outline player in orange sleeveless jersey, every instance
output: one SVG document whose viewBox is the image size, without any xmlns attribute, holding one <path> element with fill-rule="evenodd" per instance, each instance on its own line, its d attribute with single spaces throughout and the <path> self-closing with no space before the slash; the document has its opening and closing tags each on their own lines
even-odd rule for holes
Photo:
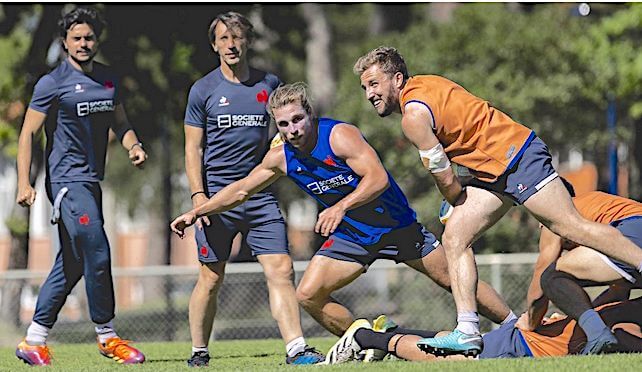
<svg viewBox="0 0 642 372">
<path fill-rule="evenodd" d="M 591 346 L 591 341 L 599 337 L 600 333 L 611 332 L 601 321 L 594 322 L 596 315 L 592 307 L 597 302 L 592 302 L 581 286 L 610 284 L 617 289 L 619 298 L 628 298 L 632 286 L 642 284 L 642 278 L 635 268 L 622 263 L 592 249 L 575 244 L 558 236 L 543 226 L 540 234 L 539 255 L 527 296 L 527 312 L 520 317 L 516 326 L 523 330 L 532 330 L 539 324 L 547 311 L 549 299 L 572 318 L 577 320 L 589 339 L 587 348 Z M 593 191 L 573 198 L 574 205 L 583 217 L 592 221 L 613 226 L 642 250 L 642 203 L 629 199 L 597 191 Z M 600 303 L 613 300 L 615 296 L 609 296 L 605 299 L 601 296 L 596 300 Z M 563 180 L 570 194 L 574 196 L 574 191 L 571 184 Z M 563 250 L 568 250 L 567 254 L 561 255 Z"/>
<path fill-rule="evenodd" d="M 448 336 L 423 340 L 430 346 L 446 352 L 477 354 L 482 350 L 483 342 L 479 334 L 479 321 L 475 299 L 477 272 L 471 245 L 483 232 L 493 225 L 515 204 L 522 204 L 536 218 L 555 233 L 625 262 L 642 271 L 642 252 L 614 228 L 586 220 L 579 215 L 551 163 L 552 159 L 546 145 L 530 130 L 455 83 L 439 76 L 431 75 L 409 76 L 403 59 L 395 48 L 380 47 L 362 56 L 353 67 L 359 77 L 367 98 L 381 117 L 395 113 L 402 114 L 401 126 L 406 137 L 418 148 L 422 162 L 433 177 L 439 189 L 449 203 L 455 206 L 442 238 L 448 261 L 454 298 L 457 306 L 457 329 Z M 474 178 L 464 190 L 451 167 L 451 161 L 469 170 Z M 605 341 L 614 341 L 612 336 Z"/>
<path fill-rule="evenodd" d="M 587 338 L 575 321 L 569 317 L 560 316 L 555 319 L 548 319 L 541 323 L 532 331 L 521 330 L 515 327 L 515 321 L 505 324 L 483 336 L 486 346 L 479 356 L 480 359 L 497 358 L 542 357 L 574 355 L 581 352 L 587 342 Z M 435 331 L 413 330 L 390 327 L 384 332 L 373 331 L 366 319 L 358 319 L 326 355 L 326 364 L 337 364 L 357 359 L 362 350 L 372 349 L 383 350 L 400 358 L 413 361 L 434 361 L 439 360 L 433 353 L 424 353 L 415 346 L 425 335 L 435 335 Z M 642 352 L 642 297 L 631 300 L 619 301 L 594 308 L 613 331 L 618 341 L 618 346 L 609 352 Z M 466 359 L 459 355 L 450 355 L 447 359 Z"/>
</svg>

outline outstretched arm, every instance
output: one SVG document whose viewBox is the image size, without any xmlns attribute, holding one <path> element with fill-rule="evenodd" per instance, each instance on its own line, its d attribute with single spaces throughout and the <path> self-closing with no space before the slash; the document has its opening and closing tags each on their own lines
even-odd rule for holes
<svg viewBox="0 0 642 372">
<path fill-rule="evenodd" d="M 462 187 L 454 172 L 438 139 L 432 130 L 433 124 L 432 116 L 425 106 L 416 102 L 411 102 L 405 106 L 405 111 L 402 118 L 402 129 L 406 137 L 420 152 L 421 159 L 424 166 L 431 174 L 435 182 L 441 193 L 451 205 L 455 205 L 458 198 L 462 191 Z"/>
<path fill-rule="evenodd" d="M 362 178 L 355 189 L 336 204 L 326 209 L 320 213 L 315 228 L 315 232 L 320 233 L 324 236 L 328 236 L 334 232 L 341 222 L 347 211 L 357 208 L 373 200 L 386 190 L 388 186 L 388 175 L 377 154 L 364 138 L 357 127 L 347 124 L 338 124 L 332 131 L 330 138 L 330 144 L 333 151 L 339 158 L 344 159 L 349 167 Z"/>
<path fill-rule="evenodd" d="M 181 237 L 184 235 L 185 228 L 194 224 L 197 218 L 230 210 L 243 203 L 248 200 L 251 196 L 264 189 L 285 174 L 285 157 L 282 146 L 270 150 L 266 155 L 262 162 L 252 170 L 248 176 L 227 186 L 218 192 L 204 203 L 177 218 L 171 223 L 170 227 L 172 231 Z"/>
</svg>

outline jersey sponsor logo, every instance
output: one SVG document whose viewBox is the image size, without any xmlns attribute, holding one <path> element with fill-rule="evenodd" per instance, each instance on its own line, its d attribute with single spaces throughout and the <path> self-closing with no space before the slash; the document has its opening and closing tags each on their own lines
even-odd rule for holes
<svg viewBox="0 0 642 372">
<path fill-rule="evenodd" d="M 520 182 L 517 186 L 517 187 L 519 194 L 521 194 L 529 188 L 525 185 L 521 183 Z"/>
<path fill-rule="evenodd" d="M 224 115 L 217 115 L 217 124 L 218 128 L 243 127 L 267 127 L 268 123 L 266 119 L 265 115 L 255 115 L 233 114 L 228 114 Z"/>
<path fill-rule="evenodd" d="M 354 180 L 354 175 L 350 174 L 346 176 L 341 174 L 326 180 L 322 180 L 317 182 L 313 182 L 305 186 L 309 189 L 309 190 L 318 195 L 335 188 L 348 184 Z"/>
<path fill-rule="evenodd" d="M 223 96 L 219 99 L 219 103 L 218 106 L 220 107 L 224 107 L 229 105 L 230 103 L 228 99 L 224 96 Z"/>
<path fill-rule="evenodd" d="M 114 89 L 114 83 L 112 81 L 108 80 L 104 82 L 104 87 L 107 89 Z"/>
<path fill-rule="evenodd" d="M 74 93 L 79 93 L 84 92 L 84 90 L 81 85 L 82 84 L 76 84 L 75 87 Z"/>
<path fill-rule="evenodd" d="M 269 95 L 265 89 L 256 94 L 257 102 L 262 103 L 267 103 Z"/>
<path fill-rule="evenodd" d="M 114 104 L 112 99 L 107 100 L 96 101 L 86 102 L 80 102 L 76 104 L 77 114 L 80 118 L 91 114 L 103 112 L 110 112 L 114 111 Z"/>
</svg>

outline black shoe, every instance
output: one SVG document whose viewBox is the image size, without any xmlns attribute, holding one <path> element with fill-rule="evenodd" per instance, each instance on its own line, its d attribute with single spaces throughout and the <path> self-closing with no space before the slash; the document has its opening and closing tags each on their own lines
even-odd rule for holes
<svg viewBox="0 0 642 372">
<path fill-rule="evenodd" d="M 324 355 L 312 347 L 306 346 L 304 350 L 298 353 L 291 357 L 286 356 L 286 364 L 299 365 L 307 365 L 321 363 L 325 361 Z"/>
<path fill-rule="evenodd" d="M 194 353 L 191 357 L 187 362 L 188 367 L 207 367 L 209 364 L 210 357 L 208 352 L 206 351 L 201 351 Z"/>
</svg>

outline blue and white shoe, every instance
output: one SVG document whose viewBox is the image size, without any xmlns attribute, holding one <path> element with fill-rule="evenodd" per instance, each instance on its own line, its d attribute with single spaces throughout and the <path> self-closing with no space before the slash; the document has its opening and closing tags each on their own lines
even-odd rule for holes
<svg viewBox="0 0 642 372">
<path fill-rule="evenodd" d="M 456 329 L 448 335 L 442 337 L 428 338 L 421 339 L 417 343 L 418 348 L 424 352 L 433 354 L 437 356 L 460 355 L 476 357 L 483 349 L 483 340 L 481 334 L 474 334 L 472 335 L 466 334 Z"/>
<path fill-rule="evenodd" d="M 291 365 L 310 365 L 322 363 L 325 361 L 325 358 L 322 353 L 321 353 L 314 348 L 307 345 L 304 350 L 291 357 L 286 356 L 286 364 Z"/>
<path fill-rule="evenodd" d="M 370 323 L 365 319 L 356 319 L 346 331 L 342 337 L 334 344 L 327 354 L 325 364 L 339 364 L 358 359 L 359 353 L 363 350 L 357 342 L 354 337 L 357 331 L 363 328 L 368 329 L 372 329 Z"/>
</svg>

